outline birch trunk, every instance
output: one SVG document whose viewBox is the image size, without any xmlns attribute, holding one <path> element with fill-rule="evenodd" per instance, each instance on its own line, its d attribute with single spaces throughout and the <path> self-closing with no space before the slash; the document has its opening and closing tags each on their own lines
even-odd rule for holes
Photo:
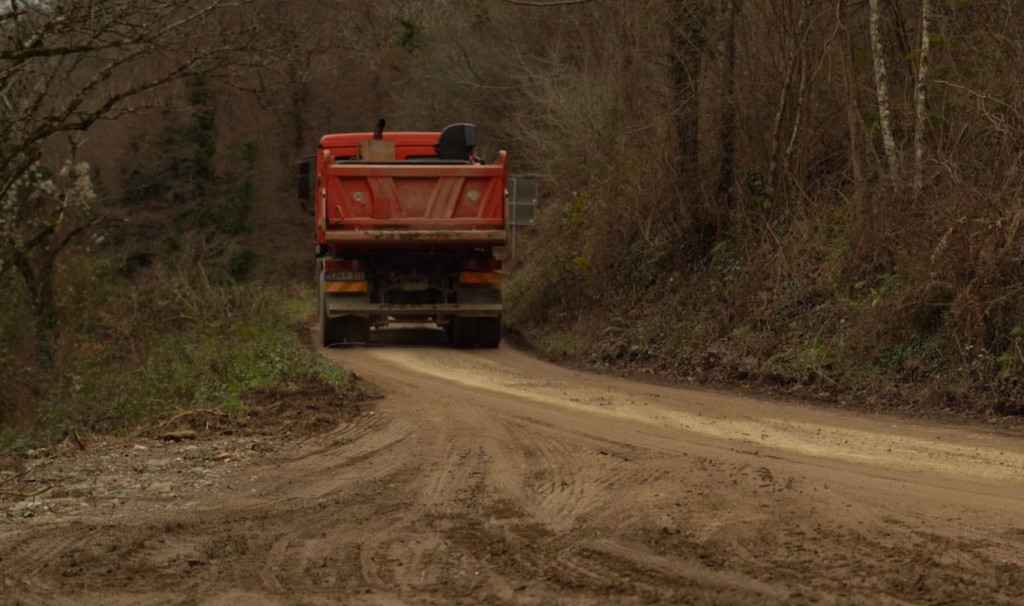
<svg viewBox="0 0 1024 606">
<path fill-rule="evenodd" d="M 795 149 L 797 140 L 801 126 L 802 115 L 805 103 L 808 72 L 807 74 L 806 56 L 801 61 L 800 73 L 801 72 L 800 84 L 798 88 L 796 103 L 791 131 L 788 143 L 782 159 L 782 173 L 788 177 L 791 181 L 802 187 L 802 183 L 798 183 L 796 176 L 791 173 L 790 168 L 790 160 Z"/>
<path fill-rule="evenodd" d="M 879 0 L 869 0 L 870 19 L 869 24 L 878 108 L 879 112 L 879 124 L 890 178 L 894 184 L 898 170 L 897 150 L 891 127 L 888 89 L 883 47 L 880 32 L 880 15 Z"/>
</svg>

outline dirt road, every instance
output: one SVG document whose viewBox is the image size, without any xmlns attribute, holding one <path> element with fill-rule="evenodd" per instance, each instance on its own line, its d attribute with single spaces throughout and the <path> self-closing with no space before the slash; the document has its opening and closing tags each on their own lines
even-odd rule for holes
<svg viewBox="0 0 1024 606">
<path fill-rule="evenodd" d="M 187 505 L 143 500 L 115 512 L 47 516 L 0 526 L 0 600 L 6 603 L 417 604 L 647 604 L 899 604 L 1024 603 L 1024 439 L 978 429 L 920 424 L 711 393 L 654 386 L 557 368 L 509 348 L 491 351 L 461 351 L 423 342 L 441 335 L 419 331 L 393 331 L 368 349 L 330 350 L 324 354 L 373 381 L 385 394 L 373 411 L 261 462 L 240 466 L 231 483 L 195 493 Z"/>
</svg>

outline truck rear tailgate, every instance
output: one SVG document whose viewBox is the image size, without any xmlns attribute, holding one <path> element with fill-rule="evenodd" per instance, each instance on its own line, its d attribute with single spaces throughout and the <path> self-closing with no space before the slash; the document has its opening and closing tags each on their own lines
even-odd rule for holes
<svg viewBox="0 0 1024 606">
<path fill-rule="evenodd" d="M 325 242 L 387 245 L 396 242 L 504 244 L 505 240 L 506 207 L 504 190 L 506 175 L 505 158 L 503 153 L 494 164 L 361 163 L 357 162 L 331 163 L 324 166 L 320 194 L 322 224 L 317 226 L 325 233 Z"/>
</svg>

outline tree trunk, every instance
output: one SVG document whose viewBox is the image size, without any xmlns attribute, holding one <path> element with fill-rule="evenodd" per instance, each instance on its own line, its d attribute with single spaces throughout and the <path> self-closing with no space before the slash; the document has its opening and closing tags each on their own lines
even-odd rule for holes
<svg viewBox="0 0 1024 606">
<path fill-rule="evenodd" d="M 676 141 L 676 181 L 679 194 L 680 215 L 690 226 L 689 230 L 695 244 L 695 257 L 703 257 L 717 242 L 718 221 L 704 199 L 699 144 L 699 91 L 703 58 L 706 41 L 704 35 L 707 14 L 703 0 L 672 0 L 671 24 L 673 31 L 670 59 L 670 74 L 673 82 L 674 130 Z"/>
<path fill-rule="evenodd" d="M 704 41 L 702 9 L 690 0 L 673 0 L 673 24 L 674 28 L 673 45 L 670 60 L 676 116 L 674 121 L 677 151 L 677 176 L 683 190 L 696 190 L 700 159 L 699 148 L 699 84 Z"/>
<path fill-rule="evenodd" d="M 38 268 L 34 267 L 25 255 L 19 254 L 15 257 L 15 265 L 22 277 L 30 295 L 34 317 L 36 337 L 36 363 L 44 369 L 53 365 L 59 333 L 58 328 L 58 316 L 54 290 L 53 278 L 56 254 L 44 259 Z"/>
<path fill-rule="evenodd" d="M 778 183 L 778 175 L 779 155 L 781 147 L 782 125 L 791 94 L 793 78 L 800 61 L 808 31 L 809 7 L 809 1 L 805 0 L 796 30 L 796 38 L 797 42 L 792 57 L 787 61 L 783 79 L 783 85 L 780 91 L 774 115 L 770 137 L 771 147 L 769 154 L 769 165 L 767 182 L 768 192 L 772 198 Z"/>
<path fill-rule="evenodd" d="M 881 38 L 880 29 L 880 15 L 879 0 L 869 0 L 870 17 L 869 22 L 872 56 L 874 67 L 876 93 L 879 113 L 879 122 L 883 145 L 890 179 L 894 185 L 898 174 L 898 164 L 897 151 L 890 120 L 890 113 L 886 71 L 884 57 L 884 49 Z"/>
<path fill-rule="evenodd" d="M 844 80 L 846 92 L 846 109 L 849 140 L 849 154 L 851 175 L 856 191 L 860 191 L 864 182 L 863 153 L 861 138 L 864 131 L 857 94 L 856 79 L 853 58 L 854 49 L 851 42 L 847 36 L 847 47 L 844 51 Z"/>
<path fill-rule="evenodd" d="M 791 173 L 791 159 L 795 149 L 798 137 L 800 133 L 802 117 L 806 98 L 806 90 L 808 78 L 808 72 L 806 56 L 801 59 L 800 70 L 800 82 L 797 92 L 796 102 L 792 126 L 788 143 L 782 158 L 782 174 L 786 176 L 792 182 L 802 188 L 804 186 L 802 179 L 798 181 L 797 176 Z"/>
<path fill-rule="evenodd" d="M 305 138 L 306 128 L 304 113 L 304 109 L 309 96 L 309 88 L 304 76 L 296 65 L 292 64 L 287 67 L 287 74 L 289 89 L 289 114 L 292 138 L 293 152 L 301 155 L 305 150 L 308 144 Z"/>
<path fill-rule="evenodd" d="M 914 168 L 913 185 L 915 196 L 919 193 L 923 185 L 924 132 L 925 128 L 926 96 L 926 83 L 928 63 L 928 57 L 930 46 L 929 33 L 931 14 L 930 0 L 921 0 L 921 31 L 919 61 L 915 86 L 915 123 L 914 146 Z"/>
<path fill-rule="evenodd" d="M 735 144 L 735 137 L 737 117 L 735 93 L 736 83 L 736 23 L 740 0 L 728 0 L 726 7 L 726 25 L 724 35 L 724 97 L 719 122 L 719 166 L 717 188 L 719 203 L 718 211 L 720 232 L 725 231 L 729 214 L 735 206 L 734 180 Z"/>
</svg>

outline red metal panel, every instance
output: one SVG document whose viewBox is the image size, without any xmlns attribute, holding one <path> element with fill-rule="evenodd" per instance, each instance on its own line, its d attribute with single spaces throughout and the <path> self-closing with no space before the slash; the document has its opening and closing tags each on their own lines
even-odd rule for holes
<svg viewBox="0 0 1024 606">
<path fill-rule="evenodd" d="M 390 247 L 412 243 L 423 244 L 470 246 L 495 246 L 507 244 L 507 232 L 503 229 L 453 229 L 449 223 L 444 230 L 436 227 L 432 229 L 389 229 L 377 230 L 369 229 L 347 230 L 331 230 L 326 232 L 323 243 L 356 245 L 361 247 L 374 248 Z"/>
<path fill-rule="evenodd" d="M 429 207 L 431 211 L 424 215 L 433 218 L 448 218 L 452 217 L 465 181 L 461 178 L 446 178 L 438 180 L 437 185 L 432 194 Z"/>
<path fill-rule="evenodd" d="M 402 216 L 400 206 L 402 202 L 399 198 L 395 189 L 393 180 L 388 178 L 380 177 L 366 179 L 369 186 L 370 193 L 373 199 L 372 203 L 373 211 L 372 217 L 375 219 L 390 219 L 393 215 Z"/>
<path fill-rule="evenodd" d="M 382 135 L 384 140 L 393 140 L 396 144 L 396 160 L 404 160 L 411 156 L 432 156 L 436 154 L 434 146 L 438 141 L 440 133 L 436 132 L 386 132 Z M 322 136 L 319 147 L 324 150 L 329 150 L 330 157 L 343 156 L 356 156 L 358 142 L 374 138 L 372 132 L 356 133 L 333 134 Z"/>
<path fill-rule="evenodd" d="M 494 164 L 355 163 L 335 162 L 337 155 L 345 156 L 350 146 L 353 154 L 358 142 L 370 137 L 369 133 L 324 136 L 318 161 L 317 241 L 321 243 L 349 243 L 374 246 L 393 246 L 403 242 L 493 245 L 505 243 L 504 231 L 507 211 L 504 193 L 506 172 L 504 151 Z M 386 133 L 384 137 L 396 140 L 396 156 L 403 159 L 408 155 L 431 155 L 438 133 Z"/>
<path fill-rule="evenodd" d="M 432 225 L 451 220 L 454 224 L 468 223 L 483 226 L 503 225 L 504 221 L 504 170 L 498 166 L 454 166 L 436 165 L 424 166 L 331 164 L 326 169 L 327 206 L 328 222 L 333 227 L 354 227 L 385 224 L 412 225 L 426 221 Z"/>
</svg>

